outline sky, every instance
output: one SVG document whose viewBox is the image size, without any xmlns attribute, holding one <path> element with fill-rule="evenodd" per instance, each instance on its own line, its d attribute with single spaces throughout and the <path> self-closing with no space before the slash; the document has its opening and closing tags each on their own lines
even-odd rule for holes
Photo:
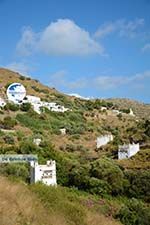
<svg viewBox="0 0 150 225">
<path fill-rule="evenodd" d="M 70 94 L 73 93 L 86 97 L 103 98 L 117 97 L 122 98 L 129 98 L 141 101 L 146 103 L 150 103 L 150 8 L 150 0 L 59 0 L 0 0 L 0 67 L 8 68 L 21 73 L 26 76 L 30 76 L 37 79 L 48 86 L 53 87 L 64 93 Z"/>
</svg>

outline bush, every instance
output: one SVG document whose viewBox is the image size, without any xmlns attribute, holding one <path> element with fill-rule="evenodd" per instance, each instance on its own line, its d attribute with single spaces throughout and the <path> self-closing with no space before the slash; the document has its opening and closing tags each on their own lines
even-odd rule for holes
<svg viewBox="0 0 150 225">
<path fill-rule="evenodd" d="M 14 144 L 14 140 L 13 136 L 12 136 L 6 135 L 8 136 L 4 136 L 3 138 L 6 144 Z"/>
<path fill-rule="evenodd" d="M 6 129 L 12 129 L 17 123 L 15 119 L 13 119 L 9 116 L 5 117 L 2 123 L 3 128 Z"/>
<path fill-rule="evenodd" d="M 128 201 L 127 205 L 122 206 L 119 212 L 117 213 L 116 218 L 119 218 L 122 223 L 126 225 L 149 225 L 150 219 L 150 208 L 144 206 L 144 204 L 139 201 L 135 199 L 132 199 Z"/>
<path fill-rule="evenodd" d="M 90 165 L 92 165 L 91 172 L 91 176 L 102 180 L 107 182 L 107 183 L 109 186 L 112 194 L 115 195 L 121 193 L 122 193 L 123 189 L 124 181 L 124 176 L 123 171 L 113 162 L 115 161 L 106 158 L 102 158 L 97 160 Z"/>
<path fill-rule="evenodd" d="M 12 175 L 16 177 L 21 178 L 25 181 L 29 181 L 29 169 L 27 164 L 15 164 L 11 163 L 13 164 L 7 164 L 0 167 L 0 172 L 3 174 L 8 175 Z"/>
<path fill-rule="evenodd" d="M 25 80 L 27 78 L 24 76 L 20 75 L 19 79 L 21 80 Z"/>
<path fill-rule="evenodd" d="M 5 110 L 18 111 L 19 109 L 19 105 L 11 103 L 7 103 L 4 107 Z"/>
<path fill-rule="evenodd" d="M 69 175 L 69 185 L 71 186 L 75 186 L 79 188 L 80 189 L 84 190 L 88 190 L 88 184 L 90 177 L 90 166 L 89 164 L 85 165 L 83 165 L 85 164 L 81 165 L 78 164 L 74 166 L 71 171 Z"/>
<path fill-rule="evenodd" d="M 132 171 L 126 172 L 126 176 L 129 182 L 129 186 L 126 192 L 126 193 L 128 196 L 129 197 L 133 197 L 142 199 L 148 202 L 150 202 L 150 170 L 144 171 L 140 170 L 142 171 Z"/>
<path fill-rule="evenodd" d="M 93 177 L 91 177 L 88 182 L 88 191 L 93 194 L 97 194 L 102 196 L 109 195 L 107 194 L 111 192 L 109 191 L 111 191 L 109 186 L 107 182 L 103 180 L 98 179 Z"/>
<path fill-rule="evenodd" d="M 21 154 L 37 154 L 38 147 L 34 144 L 32 143 L 34 142 L 31 142 L 27 140 L 20 143 L 20 145 L 19 150 Z"/>
<path fill-rule="evenodd" d="M 23 103 L 23 105 L 22 103 L 20 107 L 21 111 L 25 111 L 26 112 L 30 110 L 31 108 L 31 104 L 29 103 Z"/>
</svg>

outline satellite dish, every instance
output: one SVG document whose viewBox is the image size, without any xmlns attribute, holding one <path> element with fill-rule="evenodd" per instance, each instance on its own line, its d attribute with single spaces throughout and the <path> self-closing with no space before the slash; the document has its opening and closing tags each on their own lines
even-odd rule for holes
<svg viewBox="0 0 150 225">
<path fill-rule="evenodd" d="M 22 102 L 22 101 L 26 95 L 26 91 L 25 87 L 21 84 L 19 83 L 12 83 L 7 89 L 7 94 L 8 100 L 15 102 L 13 103 L 18 103 Z"/>
</svg>

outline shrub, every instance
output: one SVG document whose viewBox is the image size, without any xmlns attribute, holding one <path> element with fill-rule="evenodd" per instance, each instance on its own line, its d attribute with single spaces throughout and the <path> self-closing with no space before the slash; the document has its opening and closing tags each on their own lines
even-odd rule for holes
<svg viewBox="0 0 150 225">
<path fill-rule="evenodd" d="M 71 186 L 75 186 L 79 188 L 79 189 L 88 190 L 88 184 L 90 177 L 90 166 L 89 164 L 85 165 L 86 164 L 81 165 L 77 164 L 77 165 L 73 167 L 69 175 L 69 185 Z"/>
<path fill-rule="evenodd" d="M 7 135 L 3 137 L 4 140 L 6 144 L 14 144 L 14 140 L 13 136 Z"/>
<path fill-rule="evenodd" d="M 19 79 L 21 80 L 25 80 L 27 78 L 24 76 L 20 75 Z"/>
<path fill-rule="evenodd" d="M 18 111 L 19 109 L 19 105 L 11 103 L 7 103 L 4 107 L 5 110 Z"/>
<path fill-rule="evenodd" d="M 126 194 L 129 196 L 127 197 L 134 197 L 144 199 L 146 201 L 150 202 L 150 170 L 144 171 L 140 170 L 142 171 L 132 171 L 126 172 L 126 176 L 129 182 L 129 187 Z"/>
<path fill-rule="evenodd" d="M 40 89 L 37 87 L 33 85 L 32 87 L 31 85 L 32 89 L 33 89 L 37 92 L 40 92 Z"/>
<path fill-rule="evenodd" d="M 29 103 L 23 103 L 23 105 L 22 103 L 20 107 L 21 111 L 25 111 L 26 112 L 30 110 L 31 108 L 31 104 Z"/>
<path fill-rule="evenodd" d="M 121 112 L 128 114 L 130 113 L 130 109 L 121 109 Z"/>
<path fill-rule="evenodd" d="M 117 213 L 116 218 L 119 218 L 122 223 L 126 225 L 149 225 L 150 219 L 150 208 L 146 207 L 143 203 L 135 199 L 132 199 L 128 201 L 127 205 L 122 206 L 119 212 Z"/>
<path fill-rule="evenodd" d="M 66 222 L 65 223 L 63 219 L 63 224 L 82 225 L 87 225 L 86 218 L 86 213 L 85 209 L 82 205 L 78 199 L 80 199 L 79 198 L 76 193 L 71 192 L 69 189 L 60 187 L 58 186 L 57 188 L 53 187 L 49 187 L 40 183 L 39 184 L 33 185 L 32 184 L 31 189 L 46 206 L 50 211 L 50 212 L 56 210 L 57 213 L 58 211 L 60 215 L 64 216 Z"/>
<path fill-rule="evenodd" d="M 30 77 L 26 77 L 26 80 L 31 80 L 31 78 Z"/>
<path fill-rule="evenodd" d="M 113 162 L 115 161 L 106 158 L 102 158 L 95 161 L 90 165 L 92 165 L 91 172 L 91 176 L 102 180 L 106 181 L 110 187 L 111 191 L 112 194 L 115 195 L 121 193 L 123 190 L 124 180 L 124 176 L 123 171 Z"/>
<path fill-rule="evenodd" d="M 38 147 L 34 144 L 32 144 L 34 143 L 28 140 L 25 141 L 22 141 L 20 144 L 20 145 L 19 149 L 21 150 L 19 150 L 21 154 L 37 154 Z"/>
<path fill-rule="evenodd" d="M 120 112 L 117 116 L 119 120 L 122 120 L 122 114 Z"/>
<path fill-rule="evenodd" d="M 15 164 L 11 163 L 13 164 L 7 164 L 2 167 L 1 166 L 0 172 L 6 175 L 12 175 L 16 177 L 22 178 L 24 181 L 28 181 L 29 179 L 29 172 L 28 165 L 26 164 Z"/>
<path fill-rule="evenodd" d="M 3 128 L 6 129 L 11 129 L 17 124 L 16 120 L 10 117 L 11 116 L 6 116 L 3 121 L 2 124 Z"/>
</svg>

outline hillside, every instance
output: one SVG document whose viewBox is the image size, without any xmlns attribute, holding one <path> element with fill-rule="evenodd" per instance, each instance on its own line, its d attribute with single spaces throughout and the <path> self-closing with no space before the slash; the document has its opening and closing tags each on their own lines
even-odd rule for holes
<svg viewBox="0 0 150 225">
<path fill-rule="evenodd" d="M 123 99 L 116 98 L 116 99 L 114 98 L 110 98 L 112 99 L 108 99 L 106 100 L 111 101 L 115 104 L 119 106 L 118 107 L 123 109 L 124 108 L 128 108 L 130 106 L 135 113 L 135 114 L 141 118 L 145 118 L 150 119 L 150 104 L 145 104 L 134 100 L 122 98 Z"/>
<path fill-rule="evenodd" d="M 0 109 L 0 154 L 37 154 L 39 163 L 42 164 L 51 159 L 56 160 L 58 189 L 39 185 L 29 186 L 29 166 L 26 164 L 4 164 L 0 166 L 0 172 L 1 176 L 0 188 L 4 192 L 0 196 L 3 202 L 3 206 L 0 211 L 3 216 L 5 225 L 9 222 L 8 214 L 4 213 L 9 204 L 15 204 L 8 212 L 20 225 L 29 216 L 29 224 L 38 224 L 37 220 L 33 216 L 36 210 L 39 216 L 38 220 L 41 221 L 41 214 L 48 215 L 45 219 L 45 224 L 66 224 L 70 225 L 107 224 L 118 224 L 117 220 L 119 219 L 124 225 L 149 225 L 150 215 L 149 213 L 150 201 L 150 110 L 149 105 L 126 99 L 106 99 L 84 100 L 62 94 L 53 88 L 46 87 L 38 81 L 6 69 L 0 69 L 0 97 L 4 99 L 7 104 Z M 7 101 L 6 96 L 6 90 L 9 84 L 15 82 L 21 82 L 26 88 L 28 95 L 33 95 L 41 98 L 41 101 L 50 102 L 54 102 L 70 109 L 65 112 L 52 111 L 45 107 L 41 107 L 41 113 L 36 112 L 30 103 L 19 105 Z M 135 155 L 128 159 L 118 160 L 118 146 L 125 144 L 134 143 L 140 144 L 140 151 Z M 95 146 L 97 138 L 106 135 L 112 135 L 113 139 L 108 143 L 100 147 Z M 10 176 L 22 180 L 24 184 L 15 183 L 3 177 Z M 21 204 L 24 200 L 22 192 L 26 198 L 25 204 L 30 205 L 29 210 Z M 40 145 L 35 144 L 34 139 L 40 139 Z M 51 217 L 52 223 L 49 223 L 49 212 L 51 212 Z M 133 111 L 134 115 L 130 115 L 130 107 Z M 65 134 L 61 133 L 61 128 L 65 129 Z M 65 203 L 66 208 L 61 206 Z"/>
<path fill-rule="evenodd" d="M 79 198 L 75 193 L 68 192 L 69 190 L 61 188 L 49 188 L 50 190 L 47 189 L 41 185 L 35 185 L 29 188 L 22 183 L 15 182 L 7 179 L 3 177 L 0 177 L 0 214 L 0 224 L 3 225 L 30 225 L 28 224 L 37 225 L 41 224 L 44 225 L 93 225 L 120 225 L 122 224 L 111 218 L 111 215 L 106 215 L 108 214 L 110 209 L 107 210 L 108 212 L 102 213 L 104 209 L 104 205 L 99 206 L 99 212 L 101 209 L 101 213 L 98 213 L 94 208 L 96 205 L 96 199 L 95 202 L 95 206 L 88 207 L 88 198 L 83 196 Z M 49 190 L 49 194 L 45 192 Z M 45 197 L 41 195 L 45 193 Z M 49 199 L 46 199 L 47 194 Z M 94 203 L 94 197 L 93 200 Z"/>
</svg>

